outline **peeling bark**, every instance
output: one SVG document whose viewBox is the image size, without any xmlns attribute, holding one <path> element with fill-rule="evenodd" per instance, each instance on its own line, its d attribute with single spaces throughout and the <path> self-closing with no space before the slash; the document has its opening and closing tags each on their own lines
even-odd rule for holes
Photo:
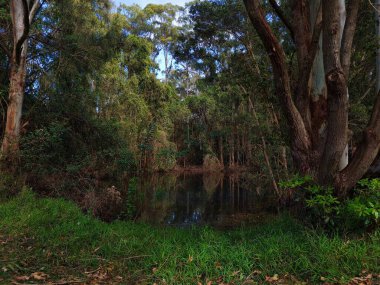
<svg viewBox="0 0 380 285">
<path fill-rule="evenodd" d="M 21 119 L 25 85 L 27 48 L 28 46 L 27 39 L 29 34 L 30 26 L 33 21 L 36 14 L 41 6 L 40 0 L 12 0 L 10 5 L 11 9 L 11 14 L 13 29 L 13 50 L 11 54 L 10 65 L 11 63 L 10 80 L 9 99 L 7 111 L 7 115 L 5 132 L 2 144 L 2 153 L 9 157 L 18 153 L 19 146 L 19 140 Z"/>
</svg>

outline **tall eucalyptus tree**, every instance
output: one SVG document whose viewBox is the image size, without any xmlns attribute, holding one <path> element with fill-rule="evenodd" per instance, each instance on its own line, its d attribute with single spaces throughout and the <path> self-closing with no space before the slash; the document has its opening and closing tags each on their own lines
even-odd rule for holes
<svg viewBox="0 0 380 285">
<path fill-rule="evenodd" d="M 19 141 L 20 127 L 24 94 L 26 74 L 26 63 L 28 44 L 28 38 L 31 26 L 42 4 L 41 0 L 12 0 L 10 3 L 10 8 L 12 23 L 12 29 L 13 35 L 12 44 L 12 48 L 7 52 L 10 59 L 10 70 L 9 79 L 10 83 L 9 92 L 9 99 L 7 111 L 6 127 L 2 144 L 2 150 L 3 154 L 8 155 L 18 151 L 19 145 Z"/>
<path fill-rule="evenodd" d="M 276 93 L 282 100 L 282 107 L 288 122 L 292 140 L 292 155 L 299 171 L 306 174 L 312 174 L 321 184 L 334 184 L 338 195 L 344 196 L 366 172 L 375 158 L 380 147 L 380 99 L 378 98 L 373 108 L 372 116 L 354 153 L 352 159 L 344 169 L 340 169 L 340 161 L 346 147 L 348 138 L 348 78 L 350 66 L 353 40 L 357 22 L 357 17 L 361 1 L 357 0 L 348 1 L 346 20 L 342 22 L 343 3 L 339 1 L 322 0 L 318 8 L 318 12 L 314 22 L 311 21 L 309 5 L 312 1 L 305 0 L 293 1 L 269 1 L 275 11 L 282 20 L 292 36 L 296 50 L 298 66 L 298 77 L 295 87 L 291 82 L 288 65 L 283 47 L 268 22 L 261 1 L 255 0 L 244 0 L 245 5 L 252 23 L 265 47 L 273 69 Z M 322 34 L 322 48 L 327 98 L 313 102 L 311 98 L 312 90 L 310 86 L 313 63 L 317 55 L 321 32 Z M 289 5 L 292 16 L 290 20 L 283 11 L 281 5 Z M 325 125 L 326 132 L 319 132 L 322 125 Z"/>
</svg>

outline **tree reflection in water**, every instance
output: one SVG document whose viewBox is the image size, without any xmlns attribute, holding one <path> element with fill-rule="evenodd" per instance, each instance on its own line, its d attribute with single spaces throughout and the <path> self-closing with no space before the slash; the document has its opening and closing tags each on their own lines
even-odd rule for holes
<svg viewBox="0 0 380 285">
<path fill-rule="evenodd" d="M 142 199 L 138 199 L 136 215 L 135 219 L 144 222 L 182 227 L 194 225 L 210 225 L 218 227 L 229 227 L 238 226 L 242 224 L 261 222 L 265 217 L 273 215 L 277 208 L 275 194 L 270 190 L 264 191 L 256 185 L 262 184 L 262 181 L 256 183 L 248 174 L 232 175 L 225 175 L 222 173 L 208 173 L 206 174 L 177 175 L 171 174 L 157 174 L 149 176 L 140 177 L 137 194 Z M 264 189 L 270 189 L 269 185 Z"/>
</svg>

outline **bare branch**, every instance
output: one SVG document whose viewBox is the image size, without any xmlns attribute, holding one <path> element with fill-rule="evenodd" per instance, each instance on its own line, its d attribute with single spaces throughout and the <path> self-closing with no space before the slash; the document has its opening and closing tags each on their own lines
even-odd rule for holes
<svg viewBox="0 0 380 285">
<path fill-rule="evenodd" d="M 336 178 L 335 184 L 340 187 L 342 192 L 344 193 L 349 189 L 353 188 L 358 180 L 362 178 L 368 170 L 371 165 L 377 156 L 380 148 L 380 91 L 377 95 L 377 99 L 372 112 L 371 118 L 367 126 L 362 135 L 362 140 L 357 149 L 354 153 L 352 160 L 346 168 L 342 170 Z"/>
<path fill-rule="evenodd" d="M 294 42 L 294 37 L 293 24 L 286 16 L 281 8 L 277 3 L 276 0 L 269 0 L 269 2 L 275 12 L 282 21 L 289 31 L 292 39 Z"/>
<path fill-rule="evenodd" d="M 20 3 L 14 4 L 18 0 L 13 0 L 11 5 L 13 22 L 14 27 L 12 28 L 15 30 L 19 29 L 21 27 L 16 27 L 15 22 L 16 13 L 21 11 L 17 11 L 16 9 L 22 9 L 23 15 L 23 20 L 22 33 L 20 37 L 16 36 L 18 31 L 15 31 L 16 35 L 14 39 L 15 43 L 14 42 L 14 47 L 16 55 L 16 62 L 19 63 L 20 61 L 22 46 L 27 38 L 29 31 L 29 15 L 28 4 L 26 0 L 22 0 L 21 2 L 21 6 L 20 7 Z"/>
<path fill-rule="evenodd" d="M 29 17 L 29 24 L 31 25 L 38 11 L 42 5 L 42 4 L 39 0 L 35 0 L 31 9 L 30 8 Z"/>
<path fill-rule="evenodd" d="M 340 59 L 341 59 L 342 67 L 347 81 L 348 79 L 351 61 L 352 47 L 353 40 L 356 28 L 358 12 L 361 0 L 351 0 L 348 4 L 346 21 L 343 33 L 340 54 L 341 54 Z"/>
</svg>

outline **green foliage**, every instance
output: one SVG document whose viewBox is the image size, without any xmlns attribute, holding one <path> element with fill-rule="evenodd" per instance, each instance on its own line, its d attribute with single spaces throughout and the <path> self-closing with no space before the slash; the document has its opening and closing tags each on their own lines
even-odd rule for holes
<svg viewBox="0 0 380 285">
<path fill-rule="evenodd" d="M 379 224 L 380 220 L 380 179 L 363 179 L 359 181 L 354 191 L 352 196 L 344 200 L 339 199 L 334 194 L 334 188 L 315 184 L 309 176 L 304 177 L 297 175 L 289 181 L 284 181 L 278 184 L 287 192 L 291 189 L 295 190 L 295 200 L 305 204 L 307 208 L 307 214 L 312 223 L 322 225 L 331 229 L 346 230 L 362 230 Z"/>
<path fill-rule="evenodd" d="M 98 184 L 98 180 L 103 176 L 113 177 L 119 175 L 126 171 L 130 172 L 136 170 L 136 163 L 134 155 L 127 146 L 127 144 L 120 135 L 119 127 L 113 123 L 90 119 L 85 117 L 87 126 L 79 128 L 75 125 L 76 121 L 66 120 L 66 123 L 56 122 L 52 122 L 48 125 L 44 126 L 26 134 L 21 141 L 21 159 L 20 163 L 22 172 L 26 174 L 28 183 L 38 190 L 53 192 L 60 195 L 65 195 L 69 193 L 74 194 L 78 191 L 85 191 L 93 188 Z"/>
</svg>

